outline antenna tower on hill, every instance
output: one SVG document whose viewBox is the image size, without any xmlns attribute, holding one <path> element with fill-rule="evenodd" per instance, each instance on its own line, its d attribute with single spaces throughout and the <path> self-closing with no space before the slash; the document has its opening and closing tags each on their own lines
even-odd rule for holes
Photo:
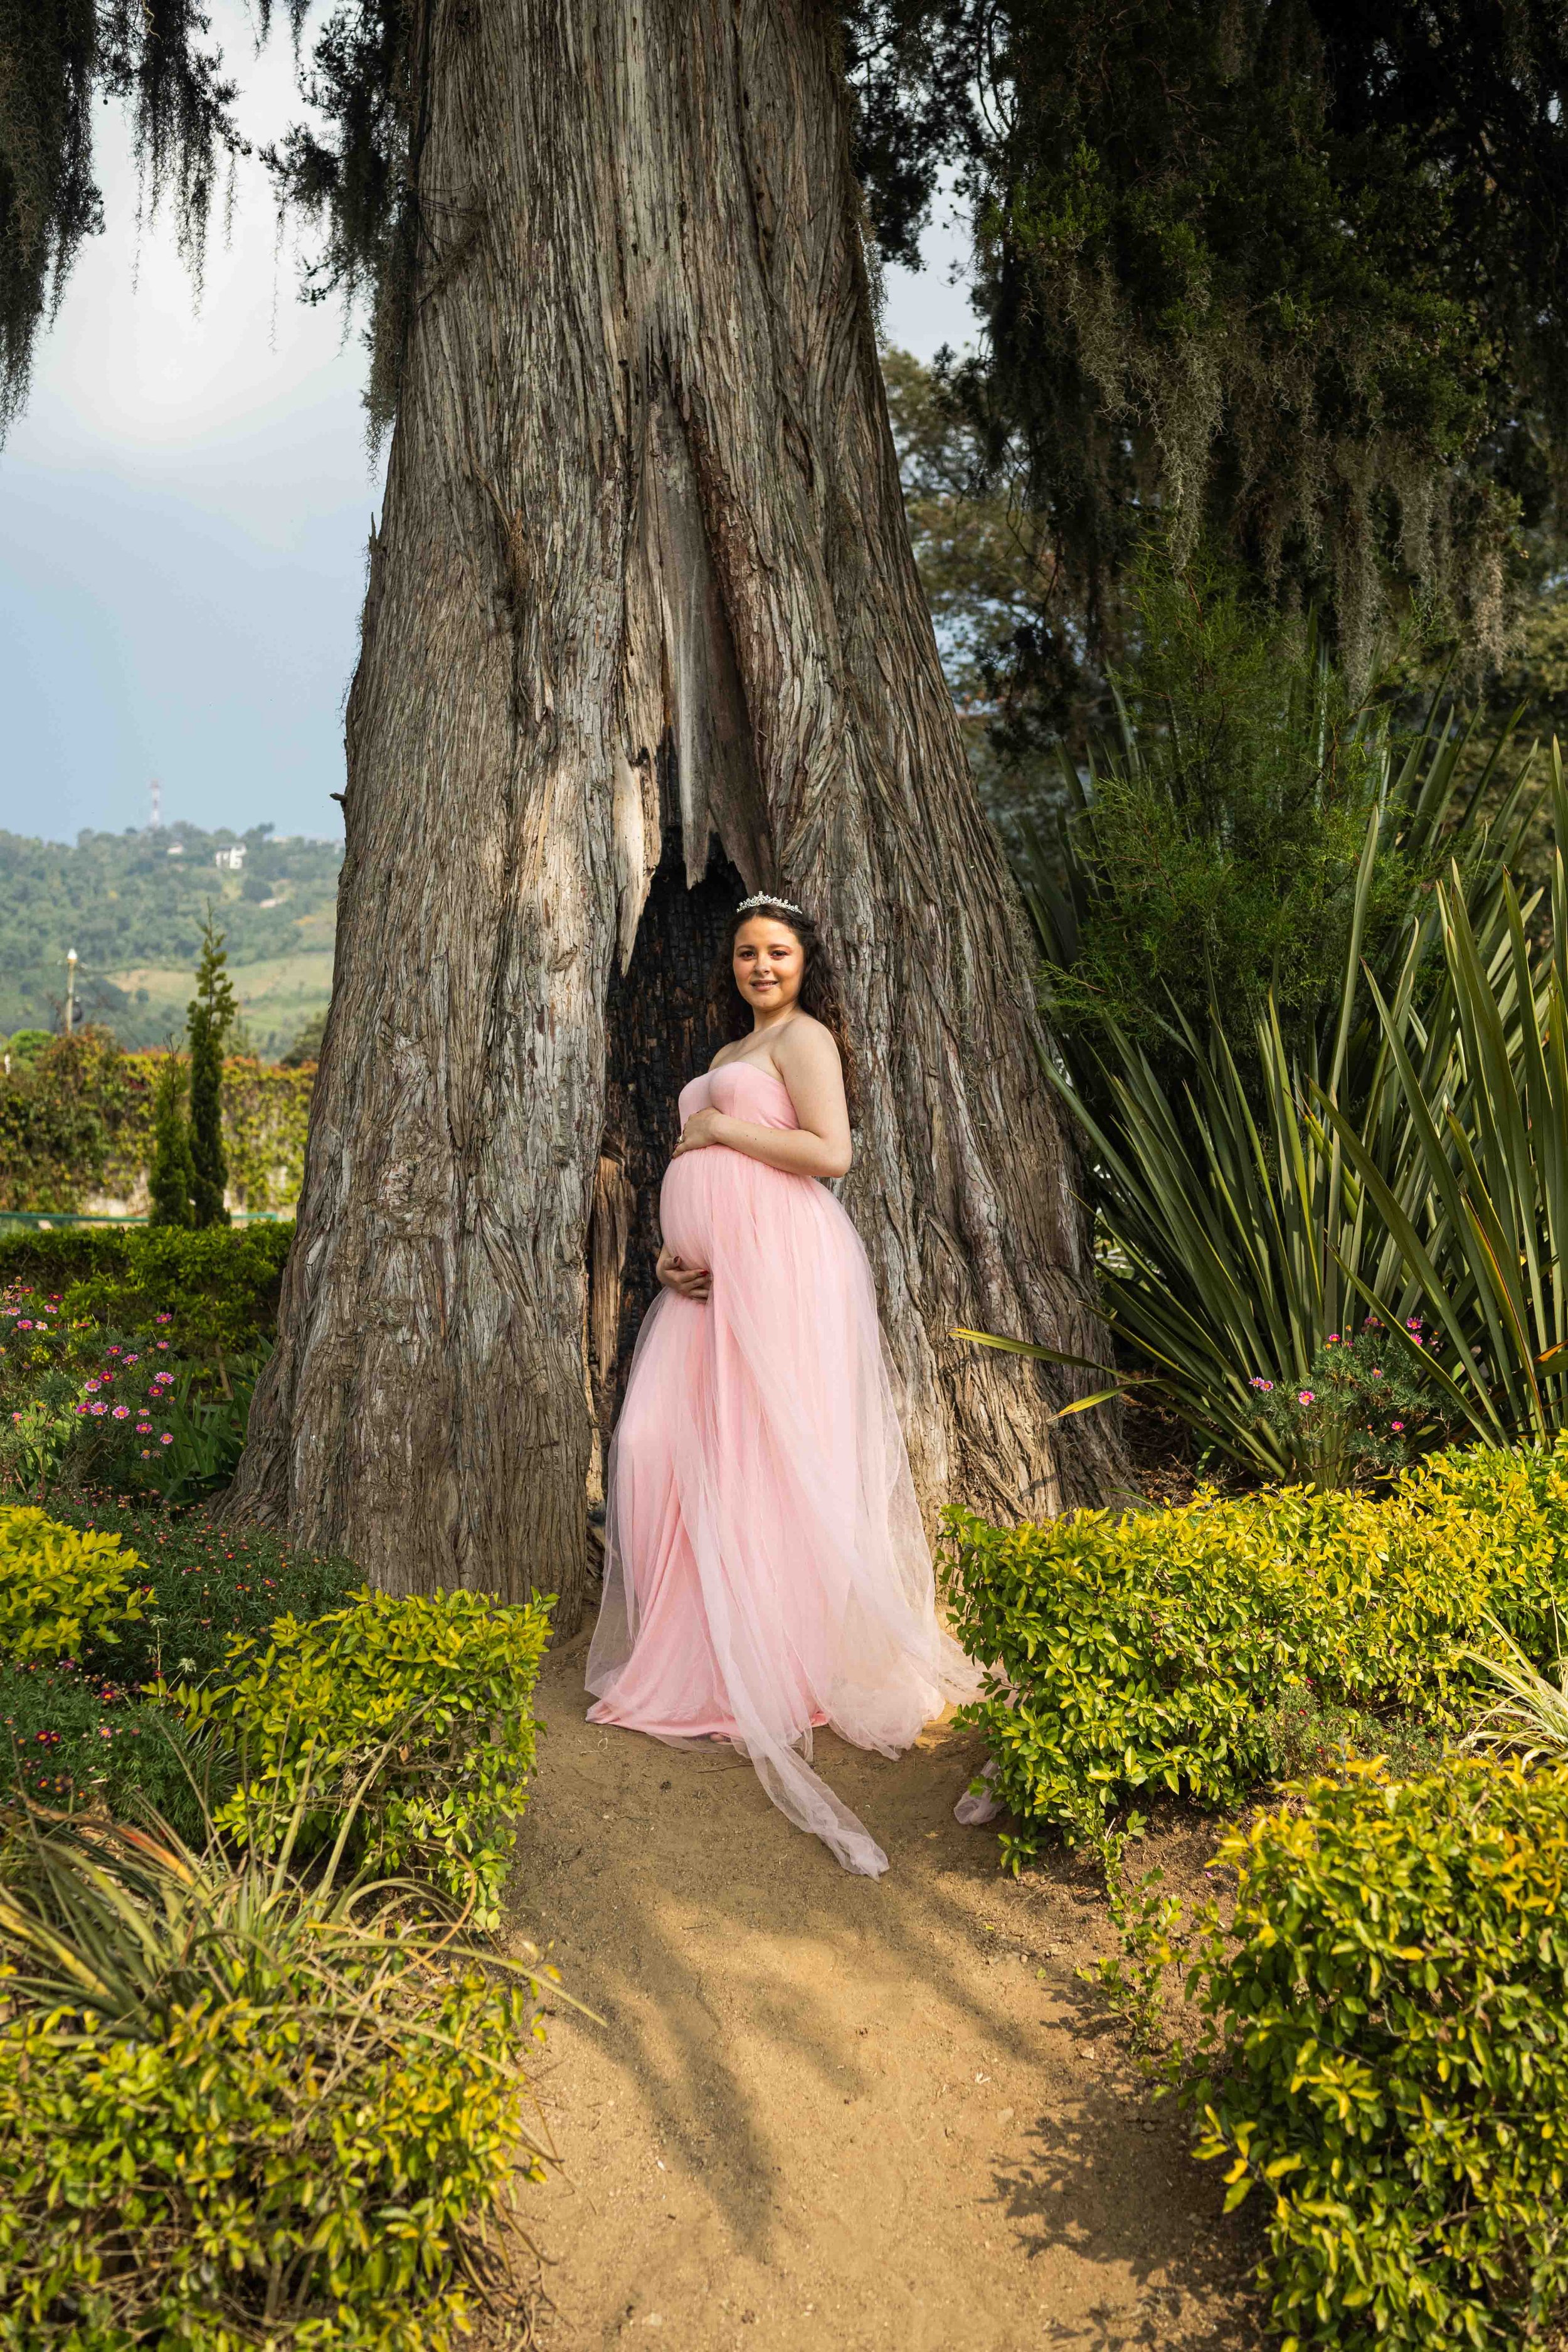
<svg viewBox="0 0 1568 2352">
<path fill-rule="evenodd" d="M 161 828 L 162 822 L 161 804 L 161 781 L 155 777 L 151 782 L 151 822 L 152 829 L 156 830 Z"/>
</svg>

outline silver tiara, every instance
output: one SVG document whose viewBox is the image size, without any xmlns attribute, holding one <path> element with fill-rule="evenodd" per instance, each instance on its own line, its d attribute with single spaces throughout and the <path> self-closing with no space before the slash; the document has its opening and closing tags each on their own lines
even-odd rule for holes
<svg viewBox="0 0 1568 2352">
<path fill-rule="evenodd" d="M 742 913 L 758 907 L 772 906 L 797 914 L 804 914 L 804 910 L 795 903 L 768 893 L 759 893 L 742 900 L 735 909 L 735 913 Z"/>
</svg>

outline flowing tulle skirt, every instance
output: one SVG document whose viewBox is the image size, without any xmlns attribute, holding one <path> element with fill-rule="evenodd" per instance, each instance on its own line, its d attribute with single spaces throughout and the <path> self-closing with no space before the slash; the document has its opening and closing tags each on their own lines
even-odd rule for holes
<svg viewBox="0 0 1568 2352">
<path fill-rule="evenodd" d="M 607 1466 L 606 1586 L 587 1668 L 593 1718 L 677 1741 L 722 1736 L 748 1755 L 773 1801 L 851 1870 L 875 1875 L 888 1865 L 877 1842 L 810 1767 L 812 1727 L 826 1724 L 852 1744 L 893 1757 L 949 1702 L 974 1696 L 979 1676 L 939 1622 L 931 1557 L 918 1512 L 885 1359 L 869 1266 L 849 1218 L 819 1182 L 773 1170 L 724 1147 L 707 1147 L 672 1160 L 660 1198 L 664 1237 L 687 1264 L 710 1268 L 710 1298 L 700 1304 L 663 1290 L 644 1319 Z M 782 1080 L 742 1064 L 693 1084 L 740 1115 L 793 1125 Z"/>
</svg>

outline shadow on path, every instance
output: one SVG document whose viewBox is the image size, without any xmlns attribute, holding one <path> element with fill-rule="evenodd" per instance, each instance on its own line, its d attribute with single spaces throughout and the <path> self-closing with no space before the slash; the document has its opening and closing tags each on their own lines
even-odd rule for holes
<svg viewBox="0 0 1568 2352">
<path fill-rule="evenodd" d="M 565 2179 L 527 2197 L 527 2224 L 554 2259 L 550 2346 L 657 2342 L 689 2352 L 809 2345 L 939 2352 L 1033 2352 L 1034 2347 L 1167 2344 L 1249 2352 L 1263 2340 L 1243 2281 L 1255 2252 L 1220 2209 L 1218 2177 L 1190 2160 L 1181 2117 L 1149 2100 L 1072 1971 L 1105 1946 L 1107 1930 L 1090 1876 L 1068 1860 L 1016 1886 L 996 1872 L 994 1837 L 952 1822 L 952 1806 L 979 1762 L 973 1737 L 940 1724 L 894 1764 L 818 1737 L 817 1767 L 884 1844 L 892 1866 L 880 1882 L 850 1877 L 769 1804 L 749 1767 L 728 1751 L 682 1751 L 584 1721 L 581 1637 L 549 1661 L 539 1699 L 547 1731 L 513 1883 L 517 1928 L 552 1949 L 568 1986 L 606 2021 L 598 2030 L 563 2011 L 552 2027 L 542 2095 L 565 2164 Z"/>
</svg>

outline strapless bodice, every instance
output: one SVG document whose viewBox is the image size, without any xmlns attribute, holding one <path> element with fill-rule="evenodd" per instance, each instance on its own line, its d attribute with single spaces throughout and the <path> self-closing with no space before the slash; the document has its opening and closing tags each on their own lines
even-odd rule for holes
<svg viewBox="0 0 1568 2352">
<path fill-rule="evenodd" d="M 793 1129 L 799 1126 L 784 1080 L 755 1063 L 738 1060 L 694 1077 L 680 1091 L 678 1107 L 682 1125 L 700 1108 L 711 1108 L 728 1116 L 743 1118 L 754 1124 Z"/>
</svg>

